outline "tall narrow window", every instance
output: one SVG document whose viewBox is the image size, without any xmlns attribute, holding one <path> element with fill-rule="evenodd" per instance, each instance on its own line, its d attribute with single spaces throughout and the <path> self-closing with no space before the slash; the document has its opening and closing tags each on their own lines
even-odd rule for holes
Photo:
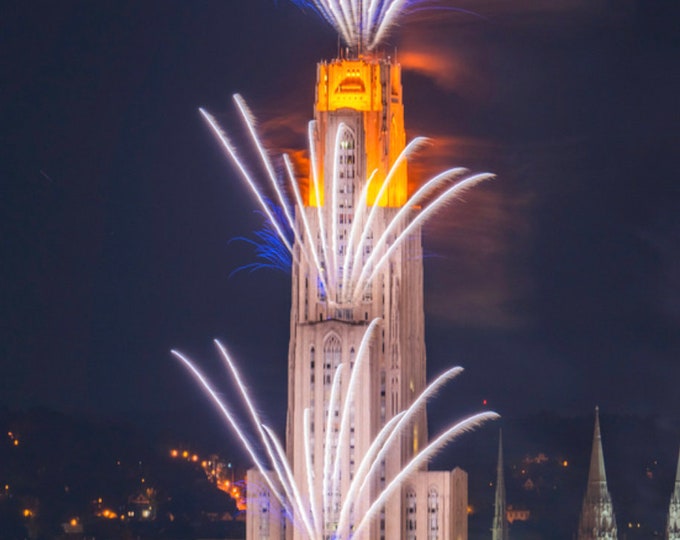
<svg viewBox="0 0 680 540">
<path fill-rule="evenodd" d="M 331 386 L 334 373 L 340 363 L 341 357 L 341 345 L 338 337 L 334 335 L 330 335 L 326 340 L 324 344 L 323 359 L 323 378 L 324 390 L 330 392 L 330 386 Z"/>
<path fill-rule="evenodd" d="M 309 394 L 309 400 L 310 414 L 312 418 L 314 417 L 315 393 L 316 370 L 315 351 L 314 345 L 310 349 L 310 359 L 309 386 L 310 390 Z"/>
<path fill-rule="evenodd" d="M 338 451 L 339 422 L 340 400 L 332 404 L 330 402 L 333 378 L 340 363 L 342 354 L 341 342 L 335 334 L 330 334 L 325 341 L 323 351 L 324 403 L 325 423 L 330 431 L 329 438 L 330 447 L 328 450 L 333 460 Z M 323 511 L 326 517 L 326 527 L 334 531 L 339 520 L 341 495 L 339 490 L 340 486 L 340 478 L 333 478 L 334 470 L 325 471 L 327 485 L 329 490 L 327 504 Z M 337 388 L 338 396 L 342 395 L 341 388 Z"/>
<path fill-rule="evenodd" d="M 258 507 L 258 526 L 259 538 L 265 540 L 270 539 L 270 530 L 271 508 L 270 495 L 268 490 L 264 489 L 259 492 L 257 501 Z"/>
<path fill-rule="evenodd" d="M 355 468 L 355 448 L 356 444 L 355 433 L 356 429 L 355 422 L 355 403 L 353 399 L 350 405 L 349 432 L 350 430 L 349 440 L 349 475 L 350 481 L 354 478 Z M 355 365 L 355 350 L 353 346 L 350 350 L 350 375 L 353 370 Z"/>
<path fill-rule="evenodd" d="M 362 256 L 362 261 L 363 265 L 365 265 L 373 249 L 373 231 L 369 230 L 366 235 L 364 239 L 363 251 Z M 366 284 L 364 289 L 362 293 L 362 301 L 365 303 L 371 303 L 373 299 L 373 285 L 372 281 Z M 370 274 L 372 270 L 373 266 L 372 264 L 368 269 L 368 273 Z"/>
<path fill-rule="evenodd" d="M 416 518 L 416 495 L 415 490 L 411 487 L 409 487 L 406 493 L 406 536 L 407 540 L 416 540 L 416 525 L 417 527 Z"/>
<path fill-rule="evenodd" d="M 439 498 L 437 489 L 435 487 L 431 487 L 428 492 L 427 507 L 427 513 L 428 524 L 427 522 L 428 533 L 427 540 L 439 540 Z"/>
</svg>

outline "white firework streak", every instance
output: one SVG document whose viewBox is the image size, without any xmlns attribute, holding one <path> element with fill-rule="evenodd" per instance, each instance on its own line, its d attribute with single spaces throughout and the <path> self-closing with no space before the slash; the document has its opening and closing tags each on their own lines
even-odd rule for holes
<svg viewBox="0 0 680 540">
<path fill-rule="evenodd" d="M 326 240 L 325 227 L 322 209 L 318 173 L 318 161 L 316 155 L 316 147 L 314 134 L 316 130 L 316 121 L 310 121 L 308 128 L 308 141 L 310 156 L 310 167 L 316 203 L 318 224 L 319 228 L 319 234 L 321 238 L 321 256 L 324 261 L 328 261 L 328 249 Z M 324 285 L 324 290 L 328 291 L 326 284 L 324 273 L 320 271 L 319 275 Z M 315 238 L 310 246 L 318 246 Z M 322 270 L 319 264 L 316 270 Z M 314 247 L 311 247 L 315 252 L 318 250 Z M 306 214 L 302 210 L 300 214 Z M 299 206 L 300 210 L 304 207 Z"/>
<path fill-rule="evenodd" d="M 251 140 L 256 148 L 266 173 L 266 179 L 284 213 L 285 219 L 277 216 L 273 211 L 256 179 L 213 116 L 201 108 L 202 115 L 252 192 L 285 247 L 291 254 L 294 263 L 300 263 L 300 258 L 316 270 L 326 301 L 331 305 L 344 305 L 351 308 L 361 301 L 361 295 L 394 253 L 414 231 L 437 212 L 472 187 L 495 176 L 490 173 L 479 173 L 462 179 L 452 186 L 445 186 L 469 172 L 463 168 L 448 169 L 425 182 L 394 215 L 374 244 L 369 257 L 361 264 L 366 239 L 378 215 L 379 203 L 386 193 L 400 166 L 429 141 L 423 137 L 417 137 L 407 144 L 387 172 L 371 206 L 367 201 L 369 186 L 375 178 L 375 170 L 365 182 L 355 206 L 356 210 L 347 240 L 345 255 L 338 255 L 338 214 L 337 193 L 338 175 L 336 155 L 339 151 L 343 132 L 348 128 L 342 122 L 338 128 L 332 153 L 332 177 L 329 185 L 331 193 L 324 194 L 325 202 L 322 208 L 314 122 L 310 122 L 308 130 L 310 159 L 311 186 L 316 198 L 316 209 L 320 242 L 314 237 L 290 158 L 284 154 L 282 176 L 287 176 L 293 196 L 295 212 L 282 189 L 277 173 L 255 129 L 255 121 L 240 95 L 234 98 Z M 292 232 L 296 244 L 290 243 L 285 232 L 289 228 Z M 329 220 L 330 241 L 325 237 Z M 343 271 L 339 276 L 340 263 Z"/>
<path fill-rule="evenodd" d="M 373 250 L 356 283 L 355 296 L 355 301 L 360 294 L 356 291 L 361 291 L 377 274 L 389 259 L 389 257 L 418 226 L 431 217 L 431 215 L 443 206 L 450 202 L 472 187 L 483 181 L 496 177 L 491 173 L 479 173 L 463 180 L 448 189 L 441 194 L 415 217 L 399 234 L 391 245 L 384 252 L 369 275 L 368 273 L 371 268 L 372 258 L 381 252 L 377 250 Z M 379 241 L 390 239 L 384 233 Z M 399 212 L 394 219 L 399 219 Z"/>
<path fill-rule="evenodd" d="M 238 390 L 236 394 L 245 404 L 249 418 L 239 419 L 207 378 L 187 356 L 175 350 L 171 353 L 179 359 L 196 379 L 209 398 L 224 415 L 228 423 L 240 440 L 286 515 L 308 540 L 322 540 L 336 524 L 335 532 L 332 537 L 336 540 L 348 540 L 357 536 L 375 517 L 388 498 L 413 474 L 447 444 L 462 434 L 500 416 L 492 411 L 474 414 L 446 428 L 442 434 L 424 448 L 370 501 L 364 489 L 378 478 L 379 466 L 388 451 L 400 442 L 415 415 L 422 410 L 425 404 L 439 389 L 462 371 L 460 367 L 451 368 L 435 379 L 416 399 L 411 406 L 395 415 L 376 435 L 359 464 L 357 473 L 339 502 L 339 519 L 331 503 L 339 492 L 339 464 L 341 452 L 348 443 L 347 431 L 362 364 L 367 361 L 369 343 L 380 319 L 375 319 L 367 328 L 361 342 L 355 365 L 351 367 L 341 363 L 335 369 L 327 412 L 326 444 L 323 459 L 323 493 L 314 492 L 315 481 L 311 456 L 310 410 L 306 409 L 303 414 L 305 430 L 304 445 L 305 483 L 309 493 L 306 500 L 302 495 L 281 442 L 270 428 L 263 424 L 238 370 L 221 342 L 214 341 Z M 352 508 L 361 497 L 366 497 L 368 509 L 354 530 L 350 531 L 350 516 Z M 329 436 L 336 410 L 341 411 L 339 439 L 332 445 Z M 341 387 L 349 376 L 348 386 L 343 398 Z M 258 439 L 251 439 L 247 434 L 255 429 Z M 248 429 L 237 420 L 248 421 L 252 426 Z M 264 445 L 264 456 L 257 450 Z"/>
<path fill-rule="evenodd" d="M 272 212 L 270 207 L 266 202 L 252 175 L 248 170 L 238 154 L 235 148 L 212 115 L 201 108 L 199 111 L 206 121 L 241 174 L 241 176 L 254 193 L 260 206 L 263 210 L 283 243 L 290 253 L 294 255 L 292 247 L 281 227 L 281 225 Z"/>
<path fill-rule="evenodd" d="M 365 48 L 369 50 L 374 49 L 395 24 L 397 19 L 409 4 L 422 3 L 422 0 L 292 0 L 297 4 L 314 8 L 319 14 L 324 19 L 334 28 L 349 47 L 355 47 L 361 50 Z"/>
</svg>

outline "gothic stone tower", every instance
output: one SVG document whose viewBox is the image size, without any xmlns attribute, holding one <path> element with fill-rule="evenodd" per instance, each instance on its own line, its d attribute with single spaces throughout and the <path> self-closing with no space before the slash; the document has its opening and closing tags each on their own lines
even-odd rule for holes
<svg viewBox="0 0 680 540">
<path fill-rule="evenodd" d="M 394 416 L 408 407 L 426 387 L 421 231 L 415 230 L 394 250 L 384 264 L 375 264 L 402 230 L 394 230 L 385 246 L 377 241 L 409 196 L 406 163 L 394 165 L 405 146 L 404 114 L 400 65 L 384 57 L 357 56 L 318 64 L 311 153 L 310 179 L 305 206 L 295 218 L 307 221 L 313 237 L 296 238 L 295 252 L 299 255 L 304 242 L 315 242 L 321 260 L 311 265 L 306 257 L 294 256 L 289 354 L 286 452 L 303 499 L 310 500 L 310 489 L 322 494 L 324 487 L 323 459 L 327 444 L 340 453 L 340 492 L 324 494 L 324 537 L 347 536 L 373 498 L 427 442 L 426 414 L 423 410 L 384 460 L 367 497 L 354 501 L 348 531 L 337 531 L 339 516 L 338 502 L 343 499 L 360 462 L 380 429 Z M 420 537 L 466 540 L 467 475 L 459 469 L 450 472 L 420 472 L 404 484 L 401 494 L 391 497 L 362 538 L 398 540 Z M 327 415 L 339 416 L 347 396 L 347 383 L 340 383 L 340 405 L 329 411 L 333 376 L 339 364 L 345 374 L 353 370 L 360 345 L 371 322 L 379 318 L 353 399 L 349 432 L 341 441 L 337 421 L 326 434 Z M 272 507 L 251 498 L 248 520 L 248 539 L 260 538 L 264 516 L 272 519 Z M 309 487 L 305 473 L 305 439 L 309 445 L 315 484 Z M 288 526 L 286 538 L 304 539 L 302 531 Z M 279 524 L 273 529 L 267 524 L 267 538 L 280 538 Z M 363 271 L 374 276 L 363 284 L 356 284 Z M 254 492 L 257 475 L 249 472 L 249 488 Z M 360 245 L 358 259 L 346 254 Z M 391 181 L 381 190 L 384 180 L 391 175 Z"/>
<path fill-rule="evenodd" d="M 304 209 L 326 257 L 321 263 L 325 276 L 317 276 L 317 269 L 303 263 L 293 266 L 291 333 L 289 359 L 287 450 L 296 475 L 302 484 L 304 423 L 302 414 L 305 407 L 310 409 L 312 418 L 307 436 L 312 440 L 317 489 L 322 490 L 323 474 L 321 457 L 324 450 L 326 417 L 333 373 L 340 362 L 350 369 L 370 321 L 381 318 L 357 392 L 349 438 L 340 442 L 334 432 L 330 443 L 342 447 L 342 492 L 346 491 L 360 460 L 380 428 L 394 415 L 409 405 L 425 387 L 425 357 L 420 234 L 415 234 L 398 249 L 384 268 L 362 291 L 348 290 L 362 268 L 352 268 L 346 257 L 352 226 L 357 219 L 367 220 L 370 207 L 377 206 L 374 223 L 358 227 L 364 237 L 361 265 L 365 263 L 378 238 L 408 195 L 405 165 L 398 169 L 385 193 L 378 201 L 378 189 L 405 144 L 400 66 L 380 59 L 344 59 L 318 65 L 316 94 L 314 143 L 317 151 L 320 192 L 309 189 L 309 205 Z M 399 448 L 388 457 L 377 484 L 395 475 L 404 463 L 427 440 L 425 418 L 422 414 Z M 387 538 L 399 538 L 401 521 L 384 517 L 374 526 L 373 537 L 382 528 Z M 367 207 L 360 209 L 360 195 L 368 178 L 377 170 L 368 190 Z M 326 509 L 328 535 L 332 534 L 337 516 Z M 387 506 L 391 514 L 401 515 L 399 499 Z"/>
</svg>

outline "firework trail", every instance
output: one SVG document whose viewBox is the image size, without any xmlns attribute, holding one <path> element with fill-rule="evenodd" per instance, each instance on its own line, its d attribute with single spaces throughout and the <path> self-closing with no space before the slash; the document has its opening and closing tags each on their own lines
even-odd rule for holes
<svg viewBox="0 0 680 540">
<path fill-rule="evenodd" d="M 239 417 L 225 400 L 224 396 L 187 356 L 175 350 L 171 352 L 190 372 L 210 399 L 215 404 L 244 446 L 271 492 L 276 497 L 284 513 L 309 540 L 320 540 L 336 517 L 328 514 L 332 512 L 327 499 L 330 493 L 339 493 L 339 461 L 342 445 L 334 445 L 327 441 L 323 457 L 324 493 L 318 493 L 309 488 L 309 499 L 303 499 L 301 486 L 296 483 L 283 446 L 273 431 L 263 423 L 249 394 L 239 372 L 224 346 L 216 339 L 214 341 L 247 411 L 247 418 Z M 408 408 L 395 415 L 378 433 L 367 452 L 359 462 L 358 471 L 351 482 L 348 491 L 339 502 L 339 520 L 334 540 L 345 540 L 359 535 L 378 513 L 385 502 L 404 482 L 446 445 L 461 435 L 499 417 L 497 413 L 490 411 L 474 414 L 448 427 L 404 466 L 369 503 L 368 510 L 350 533 L 349 516 L 354 503 L 362 497 L 369 496 L 369 487 L 380 473 L 380 466 L 387 452 L 400 442 L 415 416 L 442 387 L 463 371 L 461 367 L 453 367 L 437 377 Z M 346 429 L 349 425 L 353 399 L 362 364 L 369 361 L 369 343 L 380 319 L 375 319 L 365 331 L 354 366 L 339 364 L 335 371 L 326 421 L 328 425 L 326 433 L 331 433 L 330 425 L 335 419 L 336 411 L 340 411 L 341 439 L 347 439 Z M 309 408 L 304 411 L 307 427 L 304 440 L 307 486 L 313 486 L 313 469 L 311 457 L 311 436 L 309 425 Z M 346 385 L 350 389 L 342 400 L 339 388 Z M 258 436 L 248 435 L 253 429 Z M 249 422 L 250 429 L 244 426 Z"/>
<path fill-rule="evenodd" d="M 388 262 L 391 254 L 402 245 L 412 232 L 445 206 L 476 185 L 495 176 L 490 173 L 481 173 L 464 177 L 468 170 L 458 167 L 446 170 L 426 182 L 393 217 L 382 234 L 378 237 L 368 259 L 361 265 L 365 239 L 372 226 L 381 196 L 387 190 L 399 167 L 423 145 L 426 139 L 419 137 L 409 143 L 392 165 L 381 185 L 374 203 L 369 207 L 367 200 L 368 188 L 373 179 L 374 172 L 366 181 L 358 200 L 359 213 L 352 223 L 345 255 L 339 260 L 337 245 L 337 231 L 323 231 L 324 213 L 337 211 L 337 205 L 333 204 L 331 210 L 318 204 L 317 209 L 321 231 L 321 243 L 315 241 L 290 158 L 284 154 L 285 171 L 283 175 L 295 200 L 292 207 L 284 191 L 280 177 L 256 132 L 254 118 L 239 95 L 235 95 L 234 99 L 250 138 L 257 150 L 267 177 L 268 184 L 276 197 L 274 201 L 267 199 L 261 186 L 233 144 L 211 114 L 201 108 L 200 112 L 234 164 L 242 179 L 254 194 L 270 227 L 270 237 L 275 234 L 283 248 L 289 253 L 291 262 L 300 263 L 302 259 L 316 269 L 325 298 L 329 303 L 349 307 L 360 303 L 362 294 Z M 312 188 L 318 195 L 319 188 L 316 170 L 312 122 L 309 131 L 309 143 L 312 177 Z M 340 267 L 347 269 L 341 277 L 339 271 Z M 335 226 L 338 220 L 334 218 L 329 221 Z"/>
<path fill-rule="evenodd" d="M 424 0 L 291 0 L 298 6 L 312 9 L 332 26 L 339 34 L 347 46 L 361 51 L 374 49 L 396 23 L 399 16 L 408 8 L 425 4 Z"/>
<path fill-rule="evenodd" d="M 379 207 L 400 169 L 428 140 L 419 136 L 408 144 L 379 179 L 376 171 L 367 172 L 355 203 L 356 213 L 346 233 L 347 243 L 339 250 L 339 204 L 336 200 L 340 176 L 336 161 L 322 183 L 315 139 L 316 123 L 309 122 L 310 198 L 317 204 L 305 205 L 291 159 L 284 153 L 281 166 L 277 167 L 257 134 L 255 118 L 240 95 L 234 95 L 234 102 L 265 176 L 264 183 L 256 176 L 214 117 L 202 108 L 200 112 L 242 179 L 255 197 L 266 220 L 266 228 L 253 243 L 270 266 L 299 265 L 303 262 L 316 270 L 321 301 L 335 306 L 352 307 L 361 303 L 363 294 L 389 262 L 391 257 L 424 222 L 467 190 L 494 176 L 489 173 L 469 175 L 467 170 L 459 167 L 446 170 L 426 182 L 401 207 L 382 212 Z M 310 540 L 319 540 L 330 537 L 334 540 L 344 540 L 359 536 L 378 514 L 388 498 L 441 449 L 458 436 L 498 416 L 494 411 L 478 413 L 452 425 L 419 452 L 392 478 L 388 478 L 382 491 L 372 493 L 387 454 L 399 446 L 417 415 L 422 414 L 425 404 L 439 389 L 463 370 L 457 367 L 444 372 L 419 395 L 409 407 L 394 415 L 378 432 L 358 462 L 357 473 L 351 479 L 347 490 L 341 490 L 341 453 L 350 439 L 349 431 L 362 366 L 370 361 L 369 345 L 380 319 L 376 319 L 366 328 L 355 362 L 339 363 L 333 375 L 326 415 L 325 443 L 321 462 L 323 489 L 315 490 L 311 408 L 303 411 L 303 459 L 302 485 L 298 485 L 282 444 L 274 432 L 262 422 L 237 369 L 221 342 L 215 343 L 247 411 L 246 418 L 238 417 L 222 395 L 188 357 L 177 351 L 171 353 L 183 363 L 221 412 L 246 449 L 270 492 L 294 527 Z M 422 7 L 426 2 L 417 0 L 291 0 L 300 6 L 312 8 L 335 28 L 354 54 L 370 51 L 377 46 L 405 9 Z M 343 131 L 350 129 L 341 122 L 329 151 L 333 156 L 341 154 Z M 354 502 L 364 499 L 369 504 L 356 525 L 351 524 Z M 336 415 L 340 415 L 337 442 L 330 439 Z M 321 191 L 331 192 L 323 205 Z M 372 246 L 365 245 L 370 234 Z M 375 228 L 378 220 L 388 220 Z M 381 229 L 374 239 L 373 229 Z"/>
</svg>

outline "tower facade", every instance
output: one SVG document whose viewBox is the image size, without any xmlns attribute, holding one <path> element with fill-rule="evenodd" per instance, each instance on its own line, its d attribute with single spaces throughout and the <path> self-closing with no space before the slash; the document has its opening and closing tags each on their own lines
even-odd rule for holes
<svg viewBox="0 0 680 540">
<path fill-rule="evenodd" d="M 666 540 L 680 540 L 680 455 L 679 453 L 674 489 L 670 501 L 667 521 L 666 534 Z"/>
<path fill-rule="evenodd" d="M 293 253 L 286 439 L 286 452 L 302 501 L 310 501 L 309 520 L 322 520 L 323 538 L 463 540 L 467 539 L 467 475 L 459 469 L 448 472 L 419 471 L 406 480 L 400 490 L 385 500 L 369 526 L 356 536 L 353 531 L 373 501 L 428 440 L 425 409 L 420 410 L 379 462 L 379 469 L 367 476 L 367 486 L 360 496 L 350 501 L 349 515 L 343 518 L 340 501 L 345 501 L 361 461 L 382 428 L 413 403 L 426 387 L 421 229 L 406 230 L 406 221 L 398 218 L 409 196 L 406 163 L 401 155 L 406 147 L 400 66 L 386 57 L 358 56 L 318 64 L 314 121 L 310 125 L 310 179 L 295 219 L 309 235 L 296 237 Z M 266 530 L 269 538 L 284 534 L 279 525 L 262 527 L 263 519 L 282 521 L 266 497 L 266 503 L 249 501 L 248 539 L 265 538 L 259 531 Z M 306 538 L 303 528 L 288 525 L 284 537 L 295 540 Z M 248 486 L 262 486 L 256 471 L 250 471 Z M 332 467 L 328 467 L 328 453 L 339 456 Z M 350 389 L 350 379 L 357 369 L 356 385 Z M 350 414 L 346 426 L 341 420 L 346 410 Z M 303 250 L 315 256 L 302 257 Z M 367 351 L 359 362 L 360 351 Z"/>
<path fill-rule="evenodd" d="M 304 438 L 311 440 L 317 490 L 323 490 L 323 456 L 332 377 L 339 363 L 349 373 L 370 322 L 378 317 L 381 321 L 370 344 L 370 361 L 364 364 L 353 406 L 355 410 L 348 439 L 333 440 L 338 434 L 331 434 L 330 444 L 345 446 L 341 451 L 342 491 L 346 490 L 358 463 L 382 426 L 410 403 L 425 387 L 425 359 L 421 245 L 419 232 L 410 237 L 360 292 L 353 289 L 379 238 L 407 197 L 406 165 L 392 172 L 394 176 L 381 194 L 379 190 L 405 143 L 400 66 L 384 60 L 352 59 L 318 64 L 313 144 L 317 149 L 317 189 L 311 188 L 305 213 L 325 258 L 319 265 L 325 275 L 309 264 L 293 265 L 291 332 L 289 359 L 287 451 L 295 472 L 304 470 Z M 389 454 L 372 490 L 375 494 L 425 442 L 427 435 L 424 413 L 404 438 L 401 447 Z M 403 520 L 377 519 L 373 536 L 400 537 L 397 528 Z M 360 241 L 364 244 L 360 260 L 354 261 L 347 256 Z M 303 411 L 308 408 L 312 419 L 307 429 L 304 424 Z M 390 514 L 401 515 L 399 500 L 389 502 L 394 508 Z M 335 520 L 330 511 L 328 534 L 334 532 Z M 350 239 L 353 227 L 363 237 Z"/>
<path fill-rule="evenodd" d="M 492 526 L 492 540 L 508 540 L 508 522 L 506 516 L 506 493 L 504 477 L 503 449 L 502 444 L 502 432 L 499 432 L 499 445 L 498 452 L 497 475 L 494 508 L 494 516 Z"/>
<path fill-rule="evenodd" d="M 583 501 L 578 530 L 577 540 L 617 540 L 617 527 L 611 499 L 607 486 L 599 419 L 599 410 L 596 406 L 595 413 L 595 424 L 587 490 Z"/>
</svg>

